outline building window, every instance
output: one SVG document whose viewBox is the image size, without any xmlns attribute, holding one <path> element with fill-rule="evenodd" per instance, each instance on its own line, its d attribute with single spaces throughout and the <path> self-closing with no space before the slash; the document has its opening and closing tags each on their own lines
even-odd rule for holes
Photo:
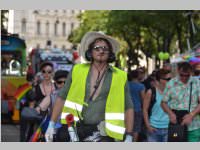
<svg viewBox="0 0 200 150">
<path fill-rule="evenodd" d="M 46 34 L 48 37 L 49 33 L 49 22 L 47 20 L 46 25 Z"/>
<path fill-rule="evenodd" d="M 26 19 L 22 19 L 22 23 L 21 28 L 22 33 L 26 33 Z"/>
<path fill-rule="evenodd" d="M 71 33 L 74 28 L 74 23 L 71 23 Z"/>
<path fill-rule="evenodd" d="M 62 25 L 63 36 L 66 36 L 66 24 L 65 21 Z"/>
<path fill-rule="evenodd" d="M 72 15 L 75 13 L 75 10 L 73 10 L 71 11 Z"/>
<path fill-rule="evenodd" d="M 37 44 L 36 47 L 38 49 L 40 49 L 40 44 Z"/>
<path fill-rule="evenodd" d="M 40 35 L 41 33 L 41 24 L 39 20 L 37 23 L 37 34 Z"/>
<path fill-rule="evenodd" d="M 57 36 L 58 32 L 57 30 L 58 26 L 58 24 L 59 23 L 55 22 L 54 27 L 54 35 Z"/>
</svg>

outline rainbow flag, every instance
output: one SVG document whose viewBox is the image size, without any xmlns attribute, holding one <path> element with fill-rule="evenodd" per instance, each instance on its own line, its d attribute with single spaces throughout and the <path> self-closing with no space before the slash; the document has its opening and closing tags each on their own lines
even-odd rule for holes
<svg viewBox="0 0 200 150">
<path fill-rule="evenodd" d="M 15 97 L 17 101 L 19 101 L 25 96 L 26 92 L 30 90 L 32 87 L 29 83 L 25 83 L 25 84 L 19 87 L 16 92 L 14 96 Z"/>
<path fill-rule="evenodd" d="M 37 142 L 42 135 L 43 137 L 48 127 L 49 122 L 50 120 L 50 116 L 46 116 L 42 121 L 37 129 L 33 134 L 30 139 L 29 142 Z"/>
<path fill-rule="evenodd" d="M 34 133 L 30 139 L 29 142 L 37 142 L 39 138 L 41 135 L 42 127 L 40 125 L 38 128 Z"/>
</svg>

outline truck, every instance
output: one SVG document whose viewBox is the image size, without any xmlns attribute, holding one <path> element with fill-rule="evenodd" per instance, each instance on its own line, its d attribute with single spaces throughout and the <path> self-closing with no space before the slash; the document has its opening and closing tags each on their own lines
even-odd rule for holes
<svg viewBox="0 0 200 150">
<path fill-rule="evenodd" d="M 15 108 L 16 100 L 14 96 L 14 95 L 17 89 L 26 82 L 26 69 L 27 65 L 26 58 L 26 44 L 24 40 L 20 38 L 17 34 L 2 34 L 1 37 L 1 111 L 2 123 L 10 121 L 16 123 L 19 121 L 19 110 Z"/>
<path fill-rule="evenodd" d="M 57 49 L 53 48 L 55 49 L 33 49 L 29 55 L 31 69 L 34 74 L 38 73 L 41 70 L 39 70 L 41 63 L 45 61 L 49 61 L 49 62 L 53 63 L 54 67 L 54 71 L 60 70 L 64 70 L 69 71 L 71 70 L 73 65 L 74 65 L 74 60 L 73 53 L 69 51 L 65 52 L 65 51 L 61 49 Z"/>
</svg>

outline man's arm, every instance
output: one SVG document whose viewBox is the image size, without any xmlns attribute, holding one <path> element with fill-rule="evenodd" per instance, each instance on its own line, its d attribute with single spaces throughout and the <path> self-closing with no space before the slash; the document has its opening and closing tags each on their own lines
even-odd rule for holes
<svg viewBox="0 0 200 150">
<path fill-rule="evenodd" d="M 61 114 L 62 110 L 63 107 L 65 102 L 61 97 L 57 96 L 53 109 L 52 116 L 51 117 L 51 121 L 56 122 L 57 122 L 58 118 Z"/>
<path fill-rule="evenodd" d="M 162 109 L 163 107 L 164 112 L 165 112 L 169 115 L 170 121 L 170 122 L 175 124 L 177 122 L 175 113 L 169 108 L 167 102 L 162 101 L 161 104 Z"/>
<path fill-rule="evenodd" d="M 171 93 L 170 92 L 172 85 L 169 85 L 172 83 L 168 82 L 164 90 L 163 94 L 163 98 L 161 104 L 161 106 L 165 113 L 166 112 L 169 116 L 170 122 L 175 124 L 177 122 L 175 113 L 172 111 L 168 105 L 168 101 L 170 100 Z"/>
<path fill-rule="evenodd" d="M 126 132 L 131 133 L 133 128 L 133 120 L 134 116 L 133 109 L 130 108 L 126 110 L 125 115 L 125 122 Z"/>
<path fill-rule="evenodd" d="M 191 112 L 183 117 L 183 120 L 181 124 L 184 125 L 189 125 L 192 121 L 195 116 L 200 112 L 200 104 L 198 104 L 196 108 Z"/>
<path fill-rule="evenodd" d="M 128 82 L 126 82 L 125 89 L 125 122 L 126 132 L 132 133 L 133 129 L 134 117 L 134 109 L 132 100 L 130 94 Z"/>
</svg>

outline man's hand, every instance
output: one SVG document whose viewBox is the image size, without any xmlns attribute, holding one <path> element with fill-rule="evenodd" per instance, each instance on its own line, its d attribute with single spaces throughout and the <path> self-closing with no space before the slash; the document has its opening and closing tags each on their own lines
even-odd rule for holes
<svg viewBox="0 0 200 150">
<path fill-rule="evenodd" d="M 53 135 L 55 134 L 55 130 L 54 125 L 55 127 L 55 123 L 56 122 L 50 121 L 46 132 L 45 135 L 46 142 L 52 142 L 53 140 Z"/>
<path fill-rule="evenodd" d="M 183 118 L 183 122 L 182 120 L 181 125 L 188 125 L 192 122 L 193 118 L 194 117 L 190 114 L 186 114 Z"/>
<path fill-rule="evenodd" d="M 177 122 L 176 115 L 174 113 L 170 113 L 169 116 L 170 122 L 174 124 L 178 123 Z"/>
</svg>

